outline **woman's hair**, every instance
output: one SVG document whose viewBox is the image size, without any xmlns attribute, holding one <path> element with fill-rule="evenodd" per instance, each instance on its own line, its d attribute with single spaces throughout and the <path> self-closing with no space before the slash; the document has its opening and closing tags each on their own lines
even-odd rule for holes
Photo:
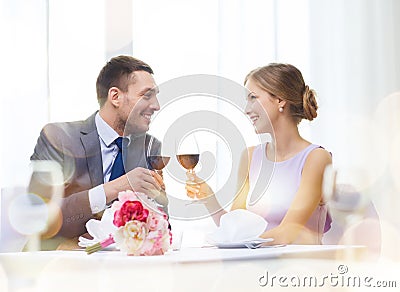
<svg viewBox="0 0 400 292">
<path fill-rule="evenodd" d="M 149 65 L 142 61 L 138 59 L 134 58 L 130 56 L 125 56 L 121 55 L 113 58 L 104 66 L 98 76 L 96 84 L 97 97 L 100 107 L 102 107 L 107 99 L 108 92 L 111 87 L 117 87 L 123 91 L 123 92 L 127 92 L 130 83 L 134 82 L 134 78 L 131 74 L 136 71 L 145 71 L 153 75 L 153 71 Z"/>
<path fill-rule="evenodd" d="M 289 104 L 288 106 L 290 113 L 297 124 L 303 119 L 312 120 L 317 117 L 317 112 L 318 106 L 315 98 L 316 94 L 314 90 L 310 89 L 308 85 L 305 84 L 302 74 L 295 66 L 288 64 L 272 63 L 267 66 L 257 68 L 251 71 L 245 78 L 245 83 L 250 79 L 254 81 L 264 90 L 275 97 L 284 100 Z"/>
</svg>

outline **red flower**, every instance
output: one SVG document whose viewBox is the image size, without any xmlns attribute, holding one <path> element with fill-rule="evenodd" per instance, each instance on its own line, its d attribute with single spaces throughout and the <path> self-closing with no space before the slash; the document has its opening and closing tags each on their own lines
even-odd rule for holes
<svg viewBox="0 0 400 292">
<path fill-rule="evenodd" d="M 141 202 L 137 201 L 125 201 L 119 210 L 115 211 L 114 216 L 113 224 L 118 227 L 124 226 L 128 221 L 136 220 L 142 222 L 146 222 L 147 218 L 149 214 L 149 210 L 143 208 L 143 206 Z"/>
</svg>

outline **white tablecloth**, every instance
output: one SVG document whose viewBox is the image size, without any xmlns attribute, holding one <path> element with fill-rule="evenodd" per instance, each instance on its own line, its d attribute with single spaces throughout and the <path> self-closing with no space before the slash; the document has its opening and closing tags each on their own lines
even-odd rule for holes
<svg viewBox="0 0 400 292">
<path fill-rule="evenodd" d="M 317 291 L 332 291 L 332 286 L 337 291 L 351 291 L 355 288 L 327 282 L 328 278 L 355 276 L 359 278 L 372 277 L 374 282 L 378 280 L 397 281 L 397 290 L 400 286 L 400 266 L 396 263 L 379 263 L 360 260 L 360 247 L 328 246 L 286 246 L 284 247 L 249 249 L 219 249 L 210 247 L 196 248 L 184 248 L 177 252 L 170 252 L 163 256 L 141 257 L 130 257 L 116 251 L 104 251 L 89 255 L 82 251 L 49 251 L 0 254 L 0 291 L 159 291 L 267 291 L 292 291 L 309 291 L 311 283 L 304 283 L 298 288 L 289 279 L 302 281 L 313 278 L 320 286 Z M 360 288 L 365 287 L 366 283 L 360 283 Z M 373 290 L 369 287 L 369 291 L 375 291 L 376 286 Z M 398 291 L 393 289 L 384 291 Z"/>
</svg>

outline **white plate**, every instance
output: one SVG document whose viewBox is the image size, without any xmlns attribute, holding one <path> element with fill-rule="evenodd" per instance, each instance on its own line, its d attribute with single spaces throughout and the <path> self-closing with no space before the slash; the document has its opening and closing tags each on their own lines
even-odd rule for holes
<svg viewBox="0 0 400 292">
<path fill-rule="evenodd" d="M 250 241 L 234 242 L 218 242 L 210 243 L 213 245 L 219 248 L 253 248 L 250 246 L 255 246 L 262 243 L 269 242 L 273 241 L 273 238 L 269 238 L 265 239 L 263 238 L 258 238 L 260 239 L 248 240 Z"/>
</svg>

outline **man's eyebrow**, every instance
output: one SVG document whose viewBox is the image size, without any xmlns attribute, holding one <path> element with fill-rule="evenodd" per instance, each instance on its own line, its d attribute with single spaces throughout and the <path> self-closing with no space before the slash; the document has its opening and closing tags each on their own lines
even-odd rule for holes
<svg viewBox="0 0 400 292">
<path fill-rule="evenodd" d="M 155 92 L 153 93 L 157 94 L 159 93 L 159 89 L 157 85 L 156 87 L 151 87 L 153 88 L 147 87 L 145 88 L 140 91 L 139 94 L 145 94 L 149 92 Z"/>
</svg>

